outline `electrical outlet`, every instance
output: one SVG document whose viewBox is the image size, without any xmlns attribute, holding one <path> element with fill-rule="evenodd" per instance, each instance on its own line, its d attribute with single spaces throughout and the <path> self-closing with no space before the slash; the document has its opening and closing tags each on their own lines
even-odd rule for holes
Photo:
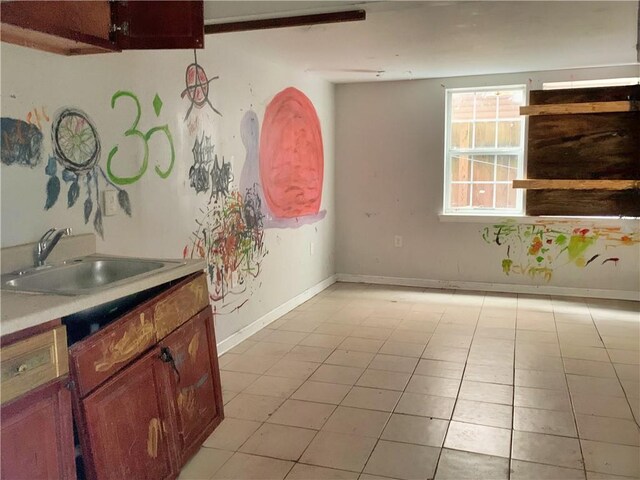
<svg viewBox="0 0 640 480">
<path fill-rule="evenodd" d="M 399 235 L 395 235 L 394 240 L 394 245 L 397 249 L 398 248 L 402 247 L 403 243 L 403 237 Z"/>
<path fill-rule="evenodd" d="M 314 244 L 312 241 L 310 244 L 310 248 L 309 250 L 310 256 L 313 256 L 314 255 L 315 247 L 314 249 Z"/>
<path fill-rule="evenodd" d="M 118 192 L 115 190 L 106 190 L 103 192 L 104 198 L 104 207 L 103 211 L 105 216 L 112 216 L 117 213 L 118 205 Z"/>
</svg>

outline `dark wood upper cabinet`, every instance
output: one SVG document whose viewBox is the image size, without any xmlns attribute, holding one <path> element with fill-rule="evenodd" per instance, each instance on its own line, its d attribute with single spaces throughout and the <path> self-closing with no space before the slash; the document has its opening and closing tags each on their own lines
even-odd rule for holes
<svg viewBox="0 0 640 480">
<path fill-rule="evenodd" d="M 179 49 L 204 48 L 204 9 L 203 0 L 175 1 L 125 1 L 91 0 L 85 1 L 63 0 L 37 1 L 5 0 L 0 3 L 1 22 L 0 37 L 3 41 L 41 50 L 67 55 L 102 53 L 133 49 Z"/>
</svg>

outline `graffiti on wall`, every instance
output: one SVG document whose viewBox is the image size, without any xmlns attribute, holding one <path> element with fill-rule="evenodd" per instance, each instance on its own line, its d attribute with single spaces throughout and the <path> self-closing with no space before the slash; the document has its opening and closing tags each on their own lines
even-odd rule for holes
<svg viewBox="0 0 640 480">
<path fill-rule="evenodd" d="M 276 94 L 266 108 L 260 137 L 259 152 L 260 178 L 266 204 L 273 217 L 285 219 L 317 215 L 320 210 L 323 182 L 324 165 L 323 146 L 319 119 L 312 103 L 306 95 L 292 86 Z"/>
<path fill-rule="evenodd" d="M 539 277 L 549 282 L 557 268 L 569 265 L 580 268 L 592 268 L 598 265 L 617 265 L 619 257 L 615 255 L 615 248 L 633 245 L 640 242 L 640 232 L 625 232 L 620 228 L 577 228 L 562 224 L 517 224 L 510 221 L 485 227 L 482 231 L 482 237 L 485 242 L 500 247 L 505 254 L 500 264 L 504 275 L 525 275 L 534 278 Z"/>
<path fill-rule="evenodd" d="M 119 99 L 128 99 L 135 106 L 135 117 L 130 126 L 124 133 L 124 137 L 136 137 L 142 146 L 142 158 L 135 162 L 140 165 L 137 171 L 128 173 L 116 172 L 113 165 L 114 159 L 118 153 L 119 146 L 115 145 L 108 154 L 106 169 L 110 181 L 117 185 L 125 185 L 137 182 L 146 172 L 149 164 L 150 148 L 149 143 L 154 135 L 159 134 L 166 139 L 168 150 L 168 162 L 156 161 L 155 172 L 160 178 L 165 179 L 170 175 L 173 169 L 175 160 L 175 151 L 172 134 L 167 124 L 155 126 L 144 132 L 138 129 L 142 113 L 141 103 L 135 93 L 128 91 L 118 91 L 111 97 L 111 108 L 114 109 Z M 157 118 L 162 112 L 163 102 L 157 93 L 152 102 L 153 109 Z M 130 156 L 121 156 L 121 163 L 126 164 L 121 168 L 126 172 L 131 163 Z"/>
<path fill-rule="evenodd" d="M 198 193 L 210 191 L 210 198 L 215 197 L 216 203 L 221 197 L 225 197 L 229 195 L 229 190 L 233 177 L 230 163 L 226 162 L 223 156 L 221 162 L 218 158 L 218 155 L 214 153 L 214 146 L 211 142 L 211 136 L 205 136 L 203 131 L 200 139 L 196 138 L 192 150 L 194 162 L 189 171 L 190 186 Z"/>
<path fill-rule="evenodd" d="M 185 116 L 185 121 L 188 120 L 193 108 L 200 109 L 207 105 L 217 114 L 221 116 L 223 115 L 214 107 L 209 98 L 210 88 L 210 83 L 220 77 L 216 76 L 209 79 L 203 67 L 198 64 L 196 51 L 194 49 L 194 62 L 188 65 L 185 74 L 185 88 L 181 94 L 181 98 L 187 97 L 190 102 L 189 107 Z"/>
<path fill-rule="evenodd" d="M 38 165 L 42 159 L 42 147 L 43 135 L 41 129 L 36 125 L 17 119 L 2 117 L 0 121 L 1 144 L 0 151 L 0 158 L 3 164 L 10 165 L 14 165 L 27 166 L 32 168 Z"/>
<path fill-rule="evenodd" d="M 83 209 L 85 225 L 93 217 L 93 225 L 96 232 L 104 239 L 103 215 L 101 207 L 100 196 L 101 189 L 108 185 L 118 190 L 118 199 L 120 207 L 127 215 L 131 217 L 131 207 L 128 192 L 111 182 L 99 164 L 101 149 L 100 138 L 93 122 L 84 111 L 73 108 L 63 108 L 55 114 L 51 130 L 53 153 L 49 158 L 44 173 L 49 177 L 46 186 L 45 210 L 49 210 L 57 203 L 61 190 L 61 179 L 67 186 L 67 207 L 71 208 L 75 206 L 83 190 L 85 197 Z"/>
</svg>

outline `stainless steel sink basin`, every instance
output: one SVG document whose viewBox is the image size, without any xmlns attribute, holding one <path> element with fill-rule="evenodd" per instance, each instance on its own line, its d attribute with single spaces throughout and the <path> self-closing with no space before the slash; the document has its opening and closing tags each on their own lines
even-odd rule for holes
<svg viewBox="0 0 640 480">
<path fill-rule="evenodd" d="M 176 261 L 99 257 L 90 256 L 68 261 L 61 264 L 39 267 L 3 276 L 2 281 L 2 289 L 20 291 L 49 293 L 65 295 L 76 295 L 92 293 L 168 269 L 173 268 L 184 263 Z"/>
</svg>

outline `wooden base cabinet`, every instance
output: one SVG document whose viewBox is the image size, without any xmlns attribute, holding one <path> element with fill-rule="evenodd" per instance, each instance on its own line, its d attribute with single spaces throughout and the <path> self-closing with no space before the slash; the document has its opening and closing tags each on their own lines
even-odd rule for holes
<svg viewBox="0 0 640 480">
<path fill-rule="evenodd" d="M 202 274 L 191 277 L 115 321 L 102 331 L 81 341 L 70 349 L 72 378 L 78 382 L 74 390 L 74 406 L 87 478 L 97 480 L 145 479 L 154 480 L 176 478 L 181 468 L 223 419 L 222 399 L 212 312 L 206 293 L 206 280 Z M 102 375 L 104 371 L 115 372 L 102 383 Z M 144 353 L 138 355 L 135 348 L 144 348 Z M 91 368 L 97 371 L 96 375 L 88 375 Z M 101 385 L 93 387 L 99 377 Z M 200 295 L 203 287 L 206 295 Z"/>
<path fill-rule="evenodd" d="M 74 458 L 73 437 L 71 410 L 71 395 L 66 387 L 67 379 L 63 376 L 12 401 L 1 406 L 1 434 L 0 477 L 4 480 L 72 480 L 76 478 Z"/>
</svg>

